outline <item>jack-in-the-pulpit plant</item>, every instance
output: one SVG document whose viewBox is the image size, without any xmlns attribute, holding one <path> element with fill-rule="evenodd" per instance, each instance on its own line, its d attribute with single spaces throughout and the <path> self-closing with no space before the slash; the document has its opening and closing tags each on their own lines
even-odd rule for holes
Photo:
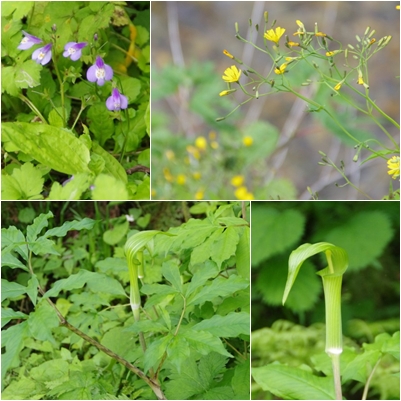
<svg viewBox="0 0 401 401">
<path fill-rule="evenodd" d="M 334 386 L 337 400 L 342 400 L 341 382 L 340 375 L 340 355 L 343 351 L 342 344 L 341 300 L 341 295 L 342 277 L 348 266 L 348 256 L 345 250 L 330 243 L 323 242 L 314 244 L 303 244 L 291 253 L 289 260 L 288 275 L 283 298 L 283 305 L 287 298 L 297 276 L 298 272 L 305 260 L 319 253 L 324 253 L 327 261 L 327 267 L 316 273 L 322 277 L 325 297 L 326 331 L 326 345 L 325 350 L 332 361 L 334 382 Z"/>
</svg>

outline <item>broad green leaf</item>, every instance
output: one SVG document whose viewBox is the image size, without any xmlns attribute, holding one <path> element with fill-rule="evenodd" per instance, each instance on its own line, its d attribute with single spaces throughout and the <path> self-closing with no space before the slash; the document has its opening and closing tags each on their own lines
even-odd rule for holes
<svg viewBox="0 0 401 401">
<path fill-rule="evenodd" d="M 263 260 L 277 254 L 281 253 L 290 248 L 299 240 L 304 230 L 305 218 L 301 213 L 296 210 L 288 210 L 280 212 L 268 206 L 255 203 L 252 209 L 251 221 L 252 231 L 252 265 L 256 266 Z"/>
<path fill-rule="evenodd" d="M 284 304 L 293 285 L 299 271 L 304 261 L 310 257 L 321 252 L 330 252 L 333 268 L 332 272 L 330 265 L 317 273 L 323 277 L 328 276 L 340 276 L 344 273 L 348 266 L 348 256 L 344 249 L 340 248 L 329 243 L 321 242 L 322 243 L 310 244 L 303 244 L 291 253 L 289 260 L 288 275 L 285 289 L 283 297 L 283 304 Z"/>
<path fill-rule="evenodd" d="M 108 348 L 120 356 L 130 361 L 135 352 L 137 347 L 139 347 L 139 344 L 137 344 L 133 333 L 126 331 L 124 327 L 115 327 L 105 333 L 101 340 L 101 344 Z"/>
<path fill-rule="evenodd" d="M 249 286 L 249 282 L 245 281 L 243 278 L 233 275 L 228 278 L 229 279 L 218 277 L 209 285 L 203 288 L 197 293 L 191 296 L 188 301 L 187 306 L 194 305 L 198 305 L 206 301 L 212 301 L 218 297 L 225 297 L 232 294 L 237 291 L 247 288 Z"/>
<path fill-rule="evenodd" d="M 239 236 L 236 228 L 232 227 L 227 227 L 221 235 L 217 237 L 212 247 L 211 252 L 211 257 L 217 264 L 220 268 L 223 262 L 231 257 L 236 252 L 237 246 L 239 240 Z"/>
<path fill-rule="evenodd" d="M 57 227 L 49 230 L 44 234 L 44 237 L 47 238 L 52 236 L 63 237 L 67 234 L 68 231 L 75 230 L 79 231 L 82 230 L 90 230 L 95 226 L 96 221 L 89 218 L 84 218 L 81 220 L 77 220 L 65 222 L 61 227 Z"/>
<path fill-rule="evenodd" d="M 3 67 L 1 70 L 1 77 L 2 93 L 5 92 L 13 96 L 17 97 L 20 92 L 20 90 L 17 86 L 14 80 L 14 75 L 15 71 L 14 67 L 10 66 L 8 67 Z M 2 39 L 2 44 L 3 42 L 3 37 Z"/>
<path fill-rule="evenodd" d="M 56 109 L 51 110 L 48 117 L 48 121 L 50 125 L 55 127 L 62 128 L 64 124 L 63 123 L 63 119 L 60 115 L 61 108 L 58 108 L 59 112 L 56 111 Z"/>
<path fill-rule="evenodd" d="M 50 390 L 46 393 L 51 397 L 53 395 L 57 395 L 57 399 L 76 400 L 88 400 L 92 398 L 92 390 L 97 386 L 98 380 L 93 377 L 93 372 L 86 370 L 80 371 L 76 371 L 70 370 L 67 381 L 63 381 L 62 384 L 58 385 Z"/>
<path fill-rule="evenodd" d="M 141 89 L 141 82 L 136 78 L 129 77 L 125 76 L 122 76 L 121 79 L 122 91 L 125 96 L 127 96 L 128 100 L 128 104 L 134 103 L 136 101 Z"/>
<path fill-rule="evenodd" d="M 42 176 L 43 175 L 41 171 L 30 163 L 25 163 L 19 167 L 14 168 L 11 175 L 2 174 L 2 200 L 19 200 L 42 199 L 43 197 L 41 193 L 43 189 L 44 180 Z"/>
<path fill-rule="evenodd" d="M 400 358 L 400 332 L 398 331 L 391 336 L 387 333 L 382 333 L 376 336 L 374 344 L 363 344 L 363 348 L 366 350 L 378 350 L 383 353 L 387 353 L 392 355 L 394 357 L 399 360 Z"/>
<path fill-rule="evenodd" d="M 242 334 L 250 334 L 250 314 L 243 312 L 237 313 L 230 313 L 226 316 L 214 315 L 211 319 L 206 319 L 196 324 L 191 328 L 194 330 L 203 330 L 209 332 L 215 336 L 220 337 L 236 337 Z"/>
<path fill-rule="evenodd" d="M 185 337 L 188 343 L 193 349 L 202 354 L 205 355 L 213 351 L 220 354 L 225 356 L 232 357 L 232 355 L 226 351 L 225 347 L 221 341 L 218 337 L 211 334 L 210 332 L 191 329 L 184 331 L 178 334 Z"/>
<path fill-rule="evenodd" d="M 203 263 L 211 257 L 212 249 L 217 238 L 223 234 L 224 228 L 218 228 L 202 243 L 194 248 L 191 254 L 191 264 L 194 265 Z"/>
<path fill-rule="evenodd" d="M 239 232 L 239 240 L 236 251 L 236 268 L 239 276 L 249 280 L 250 278 L 250 263 L 251 265 L 250 252 L 251 247 L 250 240 L 250 227 L 244 227 L 244 229 Z"/>
<path fill-rule="evenodd" d="M 33 274 L 28 282 L 27 289 L 26 291 L 34 306 L 36 306 L 37 298 L 38 294 L 38 290 L 39 282 L 36 275 L 34 274 Z"/>
<path fill-rule="evenodd" d="M 98 273 L 94 273 L 94 275 L 88 280 L 87 285 L 90 290 L 95 293 L 102 292 L 107 294 L 120 296 L 127 297 L 126 293 L 121 284 L 115 279 L 106 275 Z"/>
<path fill-rule="evenodd" d="M 151 368 L 159 364 L 163 356 L 166 351 L 168 345 L 172 340 L 174 338 L 173 334 L 169 334 L 156 340 L 151 343 L 148 347 L 144 355 L 144 369 L 145 373 Z"/>
<path fill-rule="evenodd" d="M 203 287 L 207 280 L 215 277 L 219 274 L 219 270 L 217 266 L 214 262 L 209 260 L 202 264 L 199 269 L 197 269 L 190 282 L 188 285 L 185 296 L 188 298 L 199 288 Z M 194 251 L 197 249 L 200 247 L 196 247 Z"/>
<path fill-rule="evenodd" d="M 11 227 L 1 229 L 1 248 L 10 247 L 10 250 L 15 250 L 24 260 L 28 261 L 28 249 L 25 243 L 25 237 L 23 233 L 14 226 L 9 226 Z"/>
<path fill-rule="evenodd" d="M 126 188 L 126 184 L 113 176 L 104 174 L 99 174 L 96 178 L 94 182 L 94 188 L 92 191 L 92 200 L 128 200 L 128 192 Z"/>
<path fill-rule="evenodd" d="M 138 163 L 147 167 L 150 167 L 150 149 L 145 149 L 139 154 L 138 159 Z"/>
<path fill-rule="evenodd" d="M 140 321 L 134 322 L 133 324 L 125 328 L 126 331 L 130 331 L 138 333 L 141 332 L 166 332 L 168 331 L 167 327 L 163 324 L 149 320 L 142 320 Z"/>
<path fill-rule="evenodd" d="M 26 319 L 29 317 L 26 314 L 18 311 L 14 311 L 13 309 L 7 308 L 2 308 L 1 311 L 1 327 L 2 327 L 6 324 L 13 319 Z"/>
<path fill-rule="evenodd" d="M 16 298 L 26 293 L 27 288 L 15 282 L 10 282 L 5 279 L 1 279 L 1 301 L 5 301 L 4 300 L 10 298 Z"/>
<path fill-rule="evenodd" d="M 15 72 L 15 76 L 14 80 L 17 87 L 24 89 L 35 87 L 40 85 L 40 73 L 43 67 L 34 60 L 28 60 L 21 64 L 22 65 L 17 65 Z"/>
<path fill-rule="evenodd" d="M 2 351 L 1 362 L 1 372 L 2 378 L 3 380 L 9 368 L 15 367 L 19 366 L 19 359 L 20 353 L 24 345 L 25 338 L 29 336 L 29 331 L 28 324 L 26 321 L 19 324 L 10 327 L 2 331 L 1 342 L 2 347 L 5 347 L 5 352 Z"/>
<path fill-rule="evenodd" d="M 69 366 L 68 362 L 60 359 L 53 360 L 47 361 L 43 363 L 38 366 L 31 369 L 30 372 L 30 376 L 35 380 L 41 382 L 47 382 L 57 380 L 65 377 L 65 381 L 68 381 L 68 376 Z"/>
<path fill-rule="evenodd" d="M 172 287 L 176 289 L 177 291 L 182 292 L 183 284 L 182 286 L 182 281 L 178 265 L 177 266 L 177 261 L 170 260 L 165 262 L 164 262 L 162 266 L 162 273 L 165 278 L 171 283 Z"/>
<path fill-rule="evenodd" d="M 142 182 L 136 187 L 135 192 L 132 197 L 133 200 L 149 200 L 150 198 L 150 177 L 146 174 Z"/>
<path fill-rule="evenodd" d="M 390 220 L 386 214 L 380 211 L 359 212 L 341 225 L 328 232 L 325 236 L 325 240 L 343 248 L 349 253 L 349 268 L 352 270 L 358 270 L 372 263 L 380 256 L 393 235 L 393 231 Z"/>
<path fill-rule="evenodd" d="M 104 242 L 110 245 L 115 245 L 119 243 L 126 235 L 128 231 L 129 227 L 129 224 L 127 220 L 126 220 L 121 223 L 115 224 L 112 228 L 108 230 L 103 233 L 103 238 Z"/>
<path fill-rule="evenodd" d="M 349 363 L 341 370 L 342 381 L 345 382 L 349 380 L 353 380 L 365 383 L 371 373 L 374 366 L 381 356 L 380 351 L 376 350 L 366 351 L 362 354 L 358 355 Z"/>
<path fill-rule="evenodd" d="M 298 368 L 276 364 L 272 364 L 261 367 L 252 368 L 252 375 L 255 381 L 261 386 L 263 390 L 270 392 L 282 399 L 291 400 L 336 400 L 335 396 L 333 380 L 331 377 L 319 377 L 315 376 L 311 373 Z"/>
<path fill-rule="evenodd" d="M 114 133 L 114 124 L 113 120 L 110 115 L 110 113 L 106 107 L 105 102 L 100 104 L 96 104 L 90 107 L 87 114 L 89 121 L 90 121 L 89 126 L 90 131 L 94 134 L 95 138 L 102 147 L 107 139 L 111 138 Z"/>
<path fill-rule="evenodd" d="M 181 372 L 181 369 L 184 365 L 184 370 L 186 367 L 185 363 L 190 356 L 191 351 L 187 341 L 183 336 L 177 335 L 172 340 L 168 345 L 167 350 L 168 359 L 169 363 L 174 365 L 178 372 Z"/>
<path fill-rule="evenodd" d="M 43 124 L 13 122 L 15 123 L 2 123 L 2 140 L 5 142 L 11 142 L 23 152 L 29 155 L 44 165 L 63 173 L 72 175 L 83 172 L 89 172 L 88 165 L 90 158 L 88 148 L 77 138 L 71 133 L 63 129 L 58 128 Z"/>
<path fill-rule="evenodd" d="M 214 387 L 209 389 L 203 394 L 202 399 L 207 400 L 233 400 L 234 398 L 234 394 L 232 388 L 229 386 L 217 386 L 219 387 Z M 248 396 L 249 398 L 249 394 L 248 392 Z"/>
<path fill-rule="evenodd" d="M 33 223 L 27 227 L 27 241 L 29 245 L 33 245 L 36 240 L 38 236 L 44 228 L 48 226 L 48 220 L 54 217 L 53 213 L 50 210 L 49 212 L 45 214 L 43 213 L 34 219 Z"/>
<path fill-rule="evenodd" d="M 22 263 L 14 256 L 8 251 L 3 250 L 2 252 L 1 259 L 1 265 L 3 266 L 7 266 L 13 269 L 16 268 L 20 268 L 24 270 L 29 271 L 28 267 L 26 266 Z"/>
<path fill-rule="evenodd" d="M 56 245 L 54 241 L 48 239 L 43 237 L 39 237 L 39 238 L 34 241 L 34 242 L 29 244 L 29 247 L 32 252 L 36 255 L 43 255 L 48 253 L 49 254 L 59 255 L 60 254 L 56 247 Z"/>
<path fill-rule="evenodd" d="M 71 177 L 69 181 L 63 185 L 55 181 L 52 186 L 47 200 L 61 200 L 59 199 L 68 200 L 79 200 L 81 197 L 84 191 L 88 190 L 88 189 L 92 183 L 94 178 L 92 173 L 78 173 Z"/>
<path fill-rule="evenodd" d="M 250 373 L 250 364 L 248 360 L 242 363 L 237 365 L 234 370 L 235 371 L 231 383 L 235 396 L 236 397 L 232 399 L 243 400 L 250 398 L 250 379 L 249 381 Z"/>
<path fill-rule="evenodd" d="M 26 400 L 31 399 L 32 394 L 35 394 L 37 385 L 35 381 L 31 379 L 23 376 L 20 380 L 16 381 L 12 381 L 9 386 L 5 388 L 1 395 L 3 400 Z M 11 1 L 7 3 L 12 3 Z"/>
<path fill-rule="evenodd" d="M 37 304 L 34 312 L 31 312 L 27 321 L 31 335 L 36 339 L 42 341 L 49 341 L 55 347 L 57 343 L 53 336 L 52 331 L 55 328 L 59 326 L 59 321 L 56 313 L 54 309 L 44 300 L 43 300 Z"/>
</svg>

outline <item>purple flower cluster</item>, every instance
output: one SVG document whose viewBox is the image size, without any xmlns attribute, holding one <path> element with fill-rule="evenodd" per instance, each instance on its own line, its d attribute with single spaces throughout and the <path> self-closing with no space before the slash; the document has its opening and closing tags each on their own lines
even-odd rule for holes
<svg viewBox="0 0 401 401">
<path fill-rule="evenodd" d="M 111 80 L 113 77 L 113 69 L 108 65 L 104 63 L 103 59 L 99 55 L 96 58 L 95 64 L 90 67 L 87 72 L 87 79 L 91 82 L 96 82 L 99 86 L 103 86 L 105 82 Z M 106 107 L 111 111 L 119 111 L 119 110 L 128 108 L 128 101 L 127 97 L 121 94 L 115 87 L 112 91 L 112 95 L 106 100 Z M 69 57 L 72 61 L 76 61 L 80 59 L 82 55 L 82 49 L 88 44 L 85 42 L 68 42 L 64 48 L 63 56 L 67 58 Z M 36 61 L 38 64 L 45 65 L 52 59 L 52 42 L 42 47 L 35 50 L 32 55 L 32 59 Z M 42 40 L 22 30 L 24 36 L 17 48 L 21 50 L 25 50 L 29 49 L 33 46 L 42 43 Z"/>
</svg>

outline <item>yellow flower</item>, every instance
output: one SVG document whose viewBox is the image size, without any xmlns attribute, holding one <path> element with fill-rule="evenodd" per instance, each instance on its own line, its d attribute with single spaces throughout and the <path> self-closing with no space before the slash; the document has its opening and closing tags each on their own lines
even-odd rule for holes
<svg viewBox="0 0 401 401">
<path fill-rule="evenodd" d="M 219 145 L 217 141 L 212 141 L 210 144 L 211 148 L 215 150 L 218 149 Z"/>
<path fill-rule="evenodd" d="M 226 50 L 223 50 L 223 54 L 224 54 L 228 57 L 232 59 L 235 57 Z"/>
<path fill-rule="evenodd" d="M 333 51 L 328 51 L 327 53 L 326 51 L 326 56 L 328 56 L 329 57 L 334 55 L 336 53 Z"/>
<path fill-rule="evenodd" d="M 225 70 L 224 73 L 225 75 L 222 76 L 222 79 L 227 82 L 229 83 L 232 82 L 238 82 L 241 74 L 241 70 L 238 70 L 236 66 L 234 65 Z"/>
<path fill-rule="evenodd" d="M 343 81 L 342 81 L 337 84 L 335 84 L 337 85 L 333 88 L 337 91 L 341 88 L 342 84 Z"/>
<path fill-rule="evenodd" d="M 281 67 L 276 67 L 274 71 L 275 73 L 275 74 L 279 75 L 284 74 L 285 70 L 287 66 L 287 63 L 285 63 L 280 66 Z"/>
<path fill-rule="evenodd" d="M 199 159 L 200 159 L 200 154 L 199 150 L 195 147 L 191 145 L 188 145 L 186 148 L 187 152 L 193 155 L 194 158 Z"/>
<path fill-rule="evenodd" d="M 184 174 L 180 174 L 176 177 L 178 178 L 176 179 L 178 184 L 180 185 L 184 185 L 186 181 L 186 178 Z"/>
<path fill-rule="evenodd" d="M 397 4 L 396 9 L 400 10 L 400 5 L 398 5 Z"/>
<path fill-rule="evenodd" d="M 296 32 L 292 35 L 294 36 L 301 35 L 305 34 L 305 32 L 299 31 Z"/>
<path fill-rule="evenodd" d="M 388 172 L 389 175 L 392 175 L 392 178 L 395 179 L 399 177 L 400 175 L 400 157 L 398 156 L 394 156 L 388 160 L 387 163 L 389 171 Z"/>
<path fill-rule="evenodd" d="M 360 77 L 358 77 L 357 83 L 361 85 L 365 84 L 364 83 L 363 78 L 361 75 Z"/>
<path fill-rule="evenodd" d="M 297 25 L 302 29 L 304 29 L 304 25 L 300 20 L 296 20 Z"/>
<path fill-rule="evenodd" d="M 204 198 L 204 189 L 202 188 L 198 190 L 195 194 L 195 199 L 200 200 Z"/>
<path fill-rule="evenodd" d="M 278 43 L 281 37 L 285 32 L 285 29 L 280 27 L 277 27 L 275 30 L 273 29 L 268 30 L 264 35 L 265 38 L 270 41 L 275 42 L 278 46 Z"/>
<path fill-rule="evenodd" d="M 315 36 L 322 37 L 326 37 L 327 35 L 325 33 L 321 32 L 317 32 L 316 31 Z"/>
<path fill-rule="evenodd" d="M 216 132 L 214 131 L 210 131 L 209 134 L 209 139 L 211 140 L 215 140 L 217 136 Z"/>
<path fill-rule="evenodd" d="M 288 44 L 287 45 L 291 47 L 294 47 L 299 46 L 299 43 L 293 42 L 294 41 L 290 41 L 286 43 Z"/>
<path fill-rule="evenodd" d="M 202 136 L 198 137 L 197 137 L 195 141 L 195 146 L 199 149 L 203 151 L 207 148 L 207 139 Z"/>
<path fill-rule="evenodd" d="M 245 136 L 242 141 L 244 145 L 244 146 L 248 147 L 252 145 L 253 143 L 253 138 L 249 136 Z"/>
<path fill-rule="evenodd" d="M 165 154 L 168 160 L 170 160 L 170 161 L 175 159 L 175 153 L 171 150 L 169 149 L 165 151 Z"/>
<path fill-rule="evenodd" d="M 163 174 L 165 179 L 169 182 L 173 182 L 174 180 L 174 178 L 171 173 L 169 169 L 167 167 L 163 169 Z"/>
<path fill-rule="evenodd" d="M 244 186 L 240 186 L 242 187 L 237 188 L 234 193 L 237 199 L 242 200 L 253 200 L 254 198 L 253 194 L 248 192 L 247 188 Z"/>
<path fill-rule="evenodd" d="M 241 187 L 244 182 L 244 176 L 242 175 L 237 175 L 231 178 L 231 184 L 236 187 Z"/>
<path fill-rule="evenodd" d="M 199 180 L 201 177 L 201 173 L 199 172 L 194 172 L 192 175 L 195 180 Z"/>
<path fill-rule="evenodd" d="M 225 90 L 219 93 L 219 95 L 220 97 L 229 95 L 229 94 L 233 93 L 238 89 L 231 89 L 229 90 Z"/>
</svg>

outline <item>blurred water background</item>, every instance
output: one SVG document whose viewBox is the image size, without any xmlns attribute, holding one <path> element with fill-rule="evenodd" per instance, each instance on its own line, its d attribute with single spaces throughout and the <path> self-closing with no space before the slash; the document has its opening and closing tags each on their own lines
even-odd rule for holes
<svg viewBox="0 0 401 401">
<path fill-rule="evenodd" d="M 220 78 L 226 68 L 235 63 L 221 53 L 224 48 L 258 71 L 263 72 L 271 66 L 265 55 L 235 38 L 234 22 L 238 22 L 240 35 L 249 38 L 249 20 L 262 27 L 258 34 L 257 44 L 262 45 L 263 11 L 269 11 L 269 22 L 276 19 L 276 26 L 286 27 L 286 33 L 294 40 L 292 35 L 297 29 L 296 20 L 301 20 L 309 32 L 313 30 L 316 22 L 320 30 L 342 42 L 344 47 L 349 43 L 356 44 L 355 34 L 362 36 L 368 26 L 377 31 L 374 36 L 378 41 L 382 36 L 393 35 L 390 44 L 369 61 L 369 73 L 370 97 L 394 120 L 399 121 L 400 101 L 399 71 L 400 67 L 400 11 L 395 9 L 397 2 L 375 1 L 340 1 L 318 2 L 292 1 L 254 2 L 247 1 L 215 2 L 152 2 L 151 19 L 152 39 L 152 65 L 157 74 L 168 65 L 186 66 L 196 63 L 213 62 L 215 74 Z M 362 166 L 352 162 L 356 150 L 345 146 L 322 125 L 311 113 L 307 113 L 305 103 L 297 101 L 292 94 L 281 93 L 251 101 L 243 107 L 241 120 L 235 113 L 229 119 L 240 127 L 257 120 L 267 121 L 279 128 L 281 136 L 291 138 L 270 160 L 266 168 L 266 177 L 273 171 L 276 176 L 290 178 L 297 187 L 297 199 L 310 199 L 307 186 L 318 192 L 321 199 L 367 199 L 354 191 L 351 187 L 338 188 L 333 184 L 345 182 L 330 168 L 317 165 L 321 158 L 318 151 L 323 150 L 339 165 L 342 159 L 350 170 L 349 176 L 354 183 L 374 199 L 379 199 L 388 192 L 389 181 L 386 163 L 380 158 Z M 166 101 L 152 101 L 152 116 L 161 111 L 171 116 L 168 126 L 177 134 L 177 139 L 194 136 L 201 132 L 206 133 L 212 129 L 206 122 L 187 113 L 179 113 Z M 369 129 L 389 147 L 391 143 L 378 128 L 370 124 Z M 399 132 L 395 127 L 384 122 L 384 125 L 399 144 Z M 216 88 L 216 95 L 226 87 L 222 80 L 221 86 Z M 392 180 L 394 189 L 399 188 L 399 180 Z M 244 99 L 237 91 L 235 98 L 237 102 Z M 152 160 L 157 162 L 159 156 L 152 152 Z M 216 110 L 215 118 L 220 117 L 221 110 Z M 180 115 L 189 120 L 180 122 Z M 177 106 L 185 110 L 185 103 Z"/>
</svg>

